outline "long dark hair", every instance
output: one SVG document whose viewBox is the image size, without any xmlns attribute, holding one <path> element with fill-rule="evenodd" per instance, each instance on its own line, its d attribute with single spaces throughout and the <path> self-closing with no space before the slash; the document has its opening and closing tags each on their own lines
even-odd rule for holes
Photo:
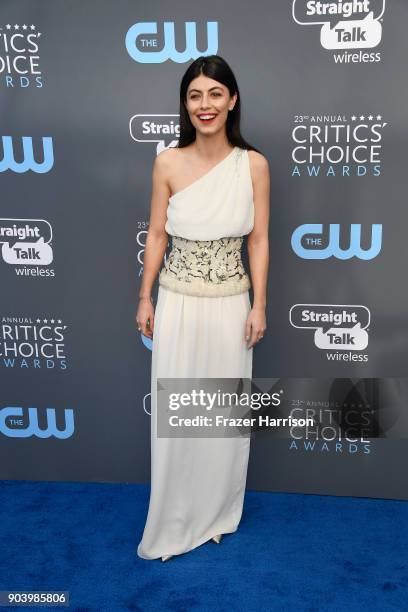
<svg viewBox="0 0 408 612">
<path fill-rule="evenodd" d="M 180 86 L 180 134 L 178 144 L 178 148 L 184 148 L 196 140 L 196 130 L 191 121 L 185 104 L 186 102 L 188 86 L 192 80 L 202 74 L 223 84 L 228 89 L 231 96 L 237 93 L 237 99 L 233 109 L 229 111 L 226 123 L 226 135 L 231 145 L 246 149 L 260 151 L 251 145 L 242 137 L 240 129 L 241 110 L 240 95 L 237 82 L 233 73 L 230 67 L 224 59 L 218 55 L 210 55 L 199 57 L 190 64 L 182 78 Z"/>
</svg>

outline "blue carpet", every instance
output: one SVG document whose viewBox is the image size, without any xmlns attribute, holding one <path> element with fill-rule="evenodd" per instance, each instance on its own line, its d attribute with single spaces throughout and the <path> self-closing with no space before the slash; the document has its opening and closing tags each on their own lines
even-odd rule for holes
<svg viewBox="0 0 408 612">
<path fill-rule="evenodd" d="M 294 494 L 261 493 L 247 490 L 243 516 L 238 532 L 225 536 L 219 545 L 210 542 L 164 563 L 139 559 L 135 552 L 142 533 L 148 504 L 148 487 L 143 485 L 15 481 L 1 481 L 1 538 L 0 589 L 69 590 L 71 605 L 66 609 L 79 611 L 164 610 L 183 611 L 196 610 L 210 612 L 237 611 L 371 611 L 406 610 L 408 598 L 407 542 L 408 538 L 408 503 L 401 501 Z M 45 610 L 54 608 L 10 608 L 1 609 Z"/>
</svg>

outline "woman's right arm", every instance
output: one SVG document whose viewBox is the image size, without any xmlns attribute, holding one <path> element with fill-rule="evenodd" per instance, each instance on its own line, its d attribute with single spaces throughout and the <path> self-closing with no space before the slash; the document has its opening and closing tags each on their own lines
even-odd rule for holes
<svg viewBox="0 0 408 612">
<path fill-rule="evenodd" d="M 153 337 L 154 323 L 154 308 L 152 302 L 151 291 L 162 264 L 168 242 L 168 235 L 165 230 L 168 202 L 170 195 L 170 191 L 167 180 L 169 169 L 168 157 L 170 151 L 164 151 L 155 157 L 152 175 L 152 192 L 149 224 L 143 259 L 143 272 L 139 295 L 139 303 L 136 315 L 136 320 L 138 327 L 143 334 L 149 337 Z"/>
</svg>

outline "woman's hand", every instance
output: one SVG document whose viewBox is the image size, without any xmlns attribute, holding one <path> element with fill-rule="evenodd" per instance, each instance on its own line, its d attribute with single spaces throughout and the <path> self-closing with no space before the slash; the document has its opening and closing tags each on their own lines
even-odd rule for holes
<svg viewBox="0 0 408 612">
<path fill-rule="evenodd" d="M 245 329 L 245 338 L 247 342 L 247 349 L 249 349 L 262 338 L 266 329 L 266 321 L 265 308 L 259 307 L 253 307 L 249 313 L 247 319 Z"/>
<path fill-rule="evenodd" d="M 142 332 L 142 334 L 151 338 L 153 337 L 154 319 L 154 307 L 152 303 L 150 298 L 146 297 L 140 298 L 138 309 L 136 315 L 136 321 L 138 328 L 138 330 Z"/>
</svg>

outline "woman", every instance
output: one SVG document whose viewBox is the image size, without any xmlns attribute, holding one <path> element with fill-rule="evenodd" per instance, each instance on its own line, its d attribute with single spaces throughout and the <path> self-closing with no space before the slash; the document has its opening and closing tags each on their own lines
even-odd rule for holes
<svg viewBox="0 0 408 612">
<path fill-rule="evenodd" d="M 217 378 L 252 377 L 252 348 L 263 336 L 266 326 L 266 290 L 269 259 L 268 229 L 269 219 L 269 166 L 264 156 L 245 142 L 240 133 L 240 98 L 236 80 L 228 64 L 218 55 L 199 57 L 190 65 L 182 79 L 180 89 L 180 136 L 178 146 L 162 152 L 155 158 L 150 221 L 144 256 L 144 269 L 136 318 L 139 331 L 153 339 L 151 387 L 151 491 L 147 521 L 137 552 L 140 558 L 165 560 L 193 549 L 211 539 L 219 544 L 222 534 L 236 531 L 242 515 L 250 441 L 250 437 L 173 438 L 157 436 L 157 378 Z M 248 235 L 248 252 L 254 298 L 252 308 L 249 297 L 250 279 L 243 267 L 240 251 L 244 235 Z M 156 313 L 153 306 L 151 291 L 165 254 L 169 235 L 172 235 L 172 250 L 160 274 Z"/>
</svg>

